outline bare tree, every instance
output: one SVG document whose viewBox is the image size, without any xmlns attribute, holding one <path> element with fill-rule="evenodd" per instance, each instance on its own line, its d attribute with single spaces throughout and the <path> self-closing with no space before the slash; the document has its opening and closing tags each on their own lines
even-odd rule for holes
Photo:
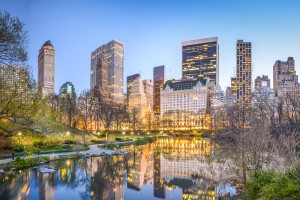
<svg viewBox="0 0 300 200">
<path fill-rule="evenodd" d="M 85 137 L 90 125 L 91 125 L 93 120 L 94 120 L 95 114 L 97 107 L 97 100 L 91 92 L 87 90 L 86 90 L 82 92 L 78 100 L 77 108 L 78 114 L 78 124 L 82 124 L 82 127 L 84 131 L 83 137 L 83 141 L 85 145 L 86 139 Z"/>
</svg>

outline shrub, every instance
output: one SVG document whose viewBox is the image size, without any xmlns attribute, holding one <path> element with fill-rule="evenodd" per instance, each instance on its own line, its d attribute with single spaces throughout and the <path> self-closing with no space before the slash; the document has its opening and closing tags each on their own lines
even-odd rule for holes
<svg viewBox="0 0 300 200">
<path fill-rule="evenodd" d="M 141 138 L 143 139 L 138 139 L 135 143 L 135 145 L 139 146 L 142 145 L 149 143 L 150 141 L 147 139 Z"/>
<path fill-rule="evenodd" d="M 17 145 L 19 144 L 15 145 L 12 147 L 12 149 L 13 151 L 18 152 L 23 152 L 24 150 L 24 146 L 22 145 Z"/>
<path fill-rule="evenodd" d="M 65 139 L 64 144 L 76 144 L 76 141 L 72 140 L 66 140 Z"/>
</svg>

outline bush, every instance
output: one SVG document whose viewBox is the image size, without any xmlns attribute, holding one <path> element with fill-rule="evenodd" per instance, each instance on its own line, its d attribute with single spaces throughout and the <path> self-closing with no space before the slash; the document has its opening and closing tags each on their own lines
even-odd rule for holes
<svg viewBox="0 0 300 200">
<path fill-rule="evenodd" d="M 147 139 L 141 138 L 143 139 L 138 139 L 135 143 L 136 147 L 137 146 L 143 145 L 146 144 L 151 142 Z"/>
<path fill-rule="evenodd" d="M 19 144 L 15 145 L 12 147 L 12 149 L 13 151 L 18 152 L 23 152 L 24 150 L 24 146 L 22 145 L 17 145 Z"/>
<path fill-rule="evenodd" d="M 64 144 L 76 144 L 76 141 L 72 140 L 66 140 L 65 139 Z"/>
<path fill-rule="evenodd" d="M 28 158 L 22 159 L 24 158 L 17 157 L 15 161 L 11 162 L 10 165 L 14 168 L 19 169 L 31 167 L 40 163 L 41 162 L 49 162 L 50 158 L 51 157 L 45 156 L 41 157 L 33 158 Z"/>
<path fill-rule="evenodd" d="M 256 199 L 275 200 L 287 199 L 292 200 L 296 200 L 300 199 L 300 166 L 296 167 L 296 168 L 285 173 L 276 173 L 273 171 L 264 171 L 260 172 L 254 177 L 252 177 L 252 181 L 248 183 L 246 190 L 246 195 L 248 199 L 252 200 Z"/>
</svg>

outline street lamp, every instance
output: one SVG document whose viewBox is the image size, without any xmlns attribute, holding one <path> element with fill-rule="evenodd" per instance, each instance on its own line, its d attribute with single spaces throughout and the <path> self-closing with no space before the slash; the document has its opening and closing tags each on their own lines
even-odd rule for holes
<svg viewBox="0 0 300 200">
<path fill-rule="evenodd" d="M 122 132 L 123 136 L 123 142 L 125 139 L 125 132 L 124 131 Z"/>
<path fill-rule="evenodd" d="M 18 136 L 21 136 L 22 134 L 22 132 L 18 132 Z M 21 140 L 22 139 L 18 138 L 19 140 L 19 144 L 21 144 Z"/>
<path fill-rule="evenodd" d="M 100 139 L 100 132 L 97 132 L 98 138 L 98 142 Z"/>
</svg>

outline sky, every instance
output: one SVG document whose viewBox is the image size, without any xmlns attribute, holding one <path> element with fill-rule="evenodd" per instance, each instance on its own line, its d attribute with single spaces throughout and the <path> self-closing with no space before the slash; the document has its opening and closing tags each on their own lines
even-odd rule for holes
<svg viewBox="0 0 300 200">
<path fill-rule="evenodd" d="M 287 60 L 287 57 L 294 57 L 297 73 L 300 73 L 300 36 L 300 0 L 293 0 L 211 0 L 166 0 L 162 1 L 150 0 L 111 0 L 107 1 L 77 0 L 0 0 L 0 9 L 8 11 L 11 15 L 19 18 L 25 24 L 25 28 L 28 32 L 28 52 L 30 57 L 28 63 L 32 70 L 33 76 L 37 79 L 38 52 L 44 42 L 50 39 L 55 48 L 55 91 L 58 92 L 61 85 L 68 81 L 73 82 L 77 93 L 90 88 L 90 62 L 91 52 L 100 46 L 107 43 L 113 39 L 120 41 L 124 44 L 124 85 L 126 85 L 126 77 L 136 73 L 141 73 L 143 79 L 153 79 L 153 66 L 166 65 L 166 79 L 170 78 L 181 79 L 181 61 L 182 57 L 181 46 L 182 41 L 192 40 L 218 36 L 219 42 L 219 70 L 220 84 L 223 90 L 230 85 L 230 78 L 235 76 L 236 50 L 236 42 L 239 38 L 252 43 L 253 80 L 257 75 L 268 75 L 272 80 L 273 66 L 276 60 Z"/>
</svg>

